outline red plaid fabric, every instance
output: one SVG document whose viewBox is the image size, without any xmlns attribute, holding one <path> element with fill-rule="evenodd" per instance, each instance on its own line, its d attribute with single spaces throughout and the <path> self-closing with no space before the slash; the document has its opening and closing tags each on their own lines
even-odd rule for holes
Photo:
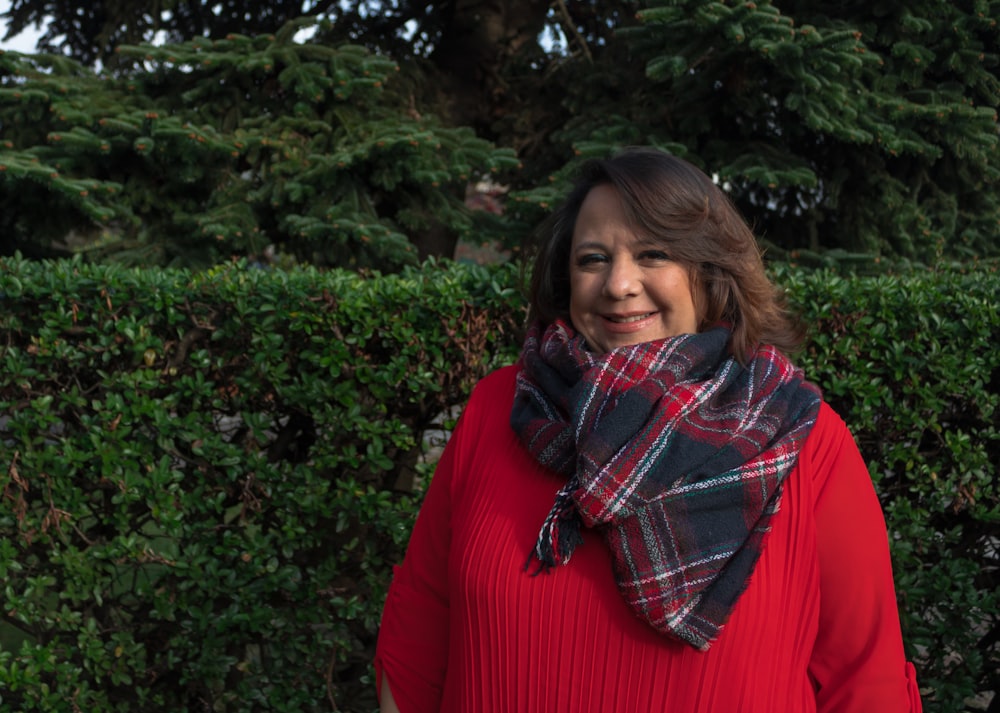
<svg viewBox="0 0 1000 713">
<path fill-rule="evenodd" d="M 782 481 L 792 469 L 818 413 L 822 395 L 783 354 L 771 347 L 762 346 L 745 366 L 728 355 L 729 330 L 724 327 L 594 354 L 568 324 L 558 321 L 545 328 L 531 327 L 522 351 L 511 425 L 538 462 L 568 477 L 543 525 L 533 555 L 542 570 L 566 563 L 580 540 L 580 524 L 600 530 L 610 547 L 618 589 L 632 609 L 651 626 L 705 651 L 717 636 L 744 588 L 760 555 L 769 520 L 778 507 Z"/>
</svg>

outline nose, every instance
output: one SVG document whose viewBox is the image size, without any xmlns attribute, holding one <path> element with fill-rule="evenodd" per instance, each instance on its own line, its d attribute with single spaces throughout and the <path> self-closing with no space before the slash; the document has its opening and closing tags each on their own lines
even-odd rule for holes
<svg viewBox="0 0 1000 713">
<path fill-rule="evenodd" d="M 604 285 L 604 295 L 612 299 L 620 300 L 637 295 L 642 290 L 642 280 L 640 267 L 634 261 L 626 259 L 616 259 L 610 264 Z"/>
</svg>

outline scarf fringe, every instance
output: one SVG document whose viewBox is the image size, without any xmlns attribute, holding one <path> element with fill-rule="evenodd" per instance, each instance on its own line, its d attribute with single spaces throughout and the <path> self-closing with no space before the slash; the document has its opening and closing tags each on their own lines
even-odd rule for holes
<svg viewBox="0 0 1000 713">
<path fill-rule="evenodd" d="M 579 482 L 575 474 L 557 493 L 554 504 L 542 525 L 535 547 L 525 564 L 524 569 L 529 569 L 533 558 L 537 558 L 538 565 L 531 575 L 534 576 L 542 572 L 548 572 L 556 566 L 568 563 L 575 548 L 583 542 L 582 531 L 582 522 L 573 502 L 572 495 L 579 486 Z"/>
</svg>

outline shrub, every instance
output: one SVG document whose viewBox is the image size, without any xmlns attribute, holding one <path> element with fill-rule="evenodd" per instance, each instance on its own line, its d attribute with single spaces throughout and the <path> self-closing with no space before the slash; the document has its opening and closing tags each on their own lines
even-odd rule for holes
<svg viewBox="0 0 1000 713">
<path fill-rule="evenodd" d="M 782 276 L 793 300 L 812 324 L 812 338 L 801 360 L 807 371 L 824 389 L 825 397 L 848 422 L 867 462 L 887 516 L 904 636 L 911 656 L 918 662 L 921 684 L 928 690 L 927 711 L 964 711 L 966 700 L 985 692 L 1000 690 L 1000 554 L 1000 483 L 997 468 L 1000 458 L 1000 280 L 994 267 L 967 273 L 957 270 L 862 278 L 842 278 L 828 272 L 808 273 L 788 271 Z"/>
<path fill-rule="evenodd" d="M 239 262 L 205 273 L 90 266 L 77 261 L 36 263 L 0 260 L 0 463 L 0 574 L 6 587 L 0 621 L 0 706 L 18 711 L 371 711 L 375 706 L 371 664 L 381 607 L 394 563 L 400 559 L 435 456 L 434 429 L 447 428 L 476 378 L 516 357 L 524 311 L 515 268 L 431 263 L 391 276 L 339 272 L 258 270 Z M 918 667 L 928 711 L 953 712 L 998 689 L 998 493 L 1000 366 L 1000 280 L 990 268 L 862 277 L 785 268 L 775 274 L 814 331 L 799 360 L 851 427 L 867 461 L 886 513 L 905 640 Z"/>
<path fill-rule="evenodd" d="M 416 508 L 405 481 L 424 475 L 422 433 L 506 352 L 519 312 L 503 269 L 434 267 L 390 277 L 312 271 L 267 272 L 236 264 L 205 274 L 92 267 L 76 262 L 33 264 L 15 260 L 0 263 L 0 291 L 3 295 L 0 453 L 4 468 L 0 514 L 0 575 L 6 583 L 0 637 L 0 692 L 4 709 L 23 711 L 310 711 L 371 709 L 370 652 L 392 563 L 398 559 Z"/>
</svg>

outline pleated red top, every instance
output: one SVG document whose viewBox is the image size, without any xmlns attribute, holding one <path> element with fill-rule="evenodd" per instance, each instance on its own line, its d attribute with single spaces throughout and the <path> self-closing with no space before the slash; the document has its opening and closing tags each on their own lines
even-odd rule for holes
<svg viewBox="0 0 1000 713">
<path fill-rule="evenodd" d="M 402 565 L 396 568 L 384 610 L 375 663 L 379 681 L 385 676 L 401 713 L 457 712 L 578 713 L 640 712 L 717 713 L 905 712 L 922 710 L 912 667 L 904 658 L 884 520 L 868 471 L 843 421 L 825 404 L 783 492 L 781 504 L 752 578 L 720 636 L 706 653 L 655 632 L 630 612 L 615 586 L 609 553 L 599 534 L 588 530 L 568 565 L 534 577 L 523 568 L 563 478 L 537 465 L 507 423 L 513 401 L 515 369 L 509 366 L 492 374 L 477 385 L 433 477 Z"/>
</svg>

